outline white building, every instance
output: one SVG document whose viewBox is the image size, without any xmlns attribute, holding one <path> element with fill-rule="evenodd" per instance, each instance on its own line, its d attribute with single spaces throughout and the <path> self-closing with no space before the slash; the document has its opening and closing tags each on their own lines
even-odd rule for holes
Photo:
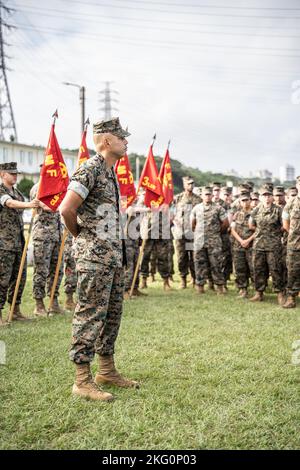
<svg viewBox="0 0 300 470">
<path fill-rule="evenodd" d="M 286 164 L 285 166 L 281 166 L 279 170 L 280 180 L 281 183 L 288 182 L 293 182 L 295 179 L 295 169 L 292 165 Z"/>
<path fill-rule="evenodd" d="M 45 147 L 37 146 L 32 146 L 15 142 L 5 141 L 0 140 L 0 163 L 17 162 L 19 171 L 21 172 L 18 179 L 20 180 L 25 177 L 34 181 L 37 182 L 40 172 L 40 164 L 43 164 L 45 153 Z M 65 163 L 67 167 L 69 176 L 71 176 L 75 170 L 77 161 L 77 151 L 73 151 L 61 149 Z"/>
</svg>

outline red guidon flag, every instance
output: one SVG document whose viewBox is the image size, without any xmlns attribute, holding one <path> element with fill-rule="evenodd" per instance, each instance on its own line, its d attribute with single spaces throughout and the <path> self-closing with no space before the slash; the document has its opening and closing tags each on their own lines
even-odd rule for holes
<svg viewBox="0 0 300 470">
<path fill-rule="evenodd" d="M 86 141 L 87 130 L 84 130 L 82 137 L 81 144 L 78 153 L 77 167 L 79 167 L 79 166 L 90 158 L 89 151 L 87 146 Z"/>
<path fill-rule="evenodd" d="M 153 147 L 151 144 L 149 151 L 141 176 L 140 181 L 140 186 L 146 189 L 144 203 L 147 207 L 152 208 L 157 208 L 162 204 L 164 200 L 162 192 L 162 188 L 161 183 L 158 176 L 158 172 L 157 168 L 153 154 Z"/>
<path fill-rule="evenodd" d="M 129 160 L 127 154 L 116 162 L 114 169 L 118 179 L 121 197 L 121 208 L 126 209 L 132 204 L 136 197 L 136 192 L 134 182 L 133 175 L 131 171 Z"/>
<path fill-rule="evenodd" d="M 45 157 L 40 176 L 40 182 L 39 186 L 38 199 L 48 206 L 51 210 L 55 211 L 59 206 L 65 196 L 69 182 L 68 173 L 61 151 L 59 147 L 55 133 L 55 126 L 53 123 L 52 125 L 48 145 L 45 153 Z"/>
<path fill-rule="evenodd" d="M 170 204 L 173 200 L 174 194 L 174 190 L 172 172 L 169 151 L 169 149 L 167 149 L 165 156 L 160 169 L 159 176 L 162 186 L 162 191 L 164 199 L 164 204 L 170 205 Z"/>
</svg>

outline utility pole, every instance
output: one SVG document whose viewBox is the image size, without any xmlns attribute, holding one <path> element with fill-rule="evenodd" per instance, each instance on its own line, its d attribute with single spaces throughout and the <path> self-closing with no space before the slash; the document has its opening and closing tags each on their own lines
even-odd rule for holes
<svg viewBox="0 0 300 470">
<path fill-rule="evenodd" d="M 85 124 L 85 87 L 80 85 L 68 82 L 63 82 L 63 84 L 70 86 L 77 87 L 79 90 L 79 97 L 81 113 L 81 131 L 84 132 Z"/>
<path fill-rule="evenodd" d="M 13 28 L 13 27 L 4 21 L 4 14 L 8 15 L 12 13 L 13 9 L 6 7 L 3 3 L 3 1 L 0 1 L 0 139 L 3 140 L 17 141 L 17 134 L 15 121 L 12 106 L 9 90 L 8 84 L 6 62 L 7 56 L 5 55 L 4 46 L 8 45 L 4 41 L 4 28 L 9 30 Z"/>
<path fill-rule="evenodd" d="M 118 94 L 119 93 L 115 90 L 111 90 L 110 88 L 110 84 L 114 82 L 106 81 L 105 84 L 105 89 L 100 91 L 100 95 L 104 94 L 104 98 L 100 99 L 100 103 L 104 103 L 104 107 L 100 109 L 100 111 L 104 111 L 104 120 L 108 120 L 112 118 L 112 111 L 118 111 L 118 109 L 117 109 L 112 106 L 112 102 L 117 102 L 119 101 L 114 98 L 111 97 L 112 93 Z"/>
</svg>

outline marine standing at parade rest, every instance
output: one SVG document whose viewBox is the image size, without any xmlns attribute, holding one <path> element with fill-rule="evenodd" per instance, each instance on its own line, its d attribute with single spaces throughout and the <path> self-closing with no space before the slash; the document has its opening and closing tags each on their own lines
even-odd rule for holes
<svg viewBox="0 0 300 470">
<path fill-rule="evenodd" d="M 177 254 L 178 262 L 178 268 L 181 278 L 181 288 L 184 289 L 187 287 L 187 277 L 189 270 L 194 284 L 195 282 L 195 276 L 193 252 L 193 233 L 190 224 L 190 215 L 193 207 L 201 202 L 201 197 L 193 193 L 194 181 L 191 177 L 187 176 L 182 178 L 183 182 L 184 191 L 176 196 L 174 199 L 175 213 L 173 229 L 173 232 Z"/>
<path fill-rule="evenodd" d="M 196 280 L 197 292 L 200 294 L 204 293 L 204 286 L 209 276 L 209 272 L 211 272 L 212 280 L 217 287 L 217 294 L 224 294 L 225 279 L 223 269 L 223 257 L 221 231 L 228 227 L 228 220 L 225 209 L 220 205 L 212 202 L 212 189 L 209 187 L 205 187 L 202 192 L 203 202 L 195 206 L 191 213 L 191 224 L 194 235 L 194 257 Z"/>
<path fill-rule="evenodd" d="M 56 269 L 61 242 L 62 234 L 62 226 L 59 211 L 53 211 L 44 205 L 44 207 L 37 210 L 34 216 L 32 233 L 33 249 L 33 264 L 34 268 L 33 277 L 33 298 L 35 299 L 36 305 L 34 312 L 35 316 L 47 316 L 44 300 L 46 293 L 50 297 Z M 59 289 L 63 275 L 63 260 L 59 271 L 59 275 L 55 291 L 51 313 L 55 313 L 59 314 L 63 312 L 58 303 Z M 30 194 L 30 199 L 34 199 L 38 193 L 39 182 L 32 187 Z"/>
<path fill-rule="evenodd" d="M 0 185 L 0 326 L 4 323 L 2 317 L 2 311 L 7 299 L 9 304 L 12 304 L 15 289 L 25 242 L 24 237 L 24 228 L 22 215 L 25 208 L 39 208 L 42 204 L 36 199 L 30 202 L 25 202 L 25 199 L 21 192 L 15 187 L 18 171 L 16 162 L 5 163 L 0 164 L 0 176 L 2 181 Z M 22 295 L 26 282 L 27 266 L 25 261 L 17 296 L 16 303 L 13 314 L 13 320 L 26 320 L 20 310 Z"/>
<path fill-rule="evenodd" d="M 253 265 L 254 281 L 256 293 L 250 300 L 253 301 L 262 301 L 264 292 L 267 286 L 269 273 L 272 277 L 274 291 L 277 293 L 278 302 L 281 306 L 284 301 L 284 289 L 282 275 L 282 246 L 281 242 L 282 232 L 282 209 L 274 204 L 273 199 L 273 188 L 271 189 L 269 185 L 264 185 L 261 190 L 261 194 L 262 202 L 252 212 L 249 221 L 249 226 L 251 230 L 255 230 L 255 236 L 253 244 Z"/>
<path fill-rule="evenodd" d="M 240 196 L 240 201 L 241 209 L 234 214 L 234 218 L 231 224 L 231 233 L 233 241 L 232 246 L 233 257 L 236 279 L 235 278 L 236 285 L 239 290 L 239 297 L 246 298 L 248 294 L 247 290 L 249 285 L 249 279 L 253 279 L 252 247 L 254 236 L 254 232 L 249 227 L 249 220 L 251 212 L 250 199 L 250 193 L 245 193 Z"/>
<path fill-rule="evenodd" d="M 76 367 L 76 378 L 72 393 L 76 395 L 102 401 L 111 401 L 114 397 L 98 388 L 98 384 L 108 384 L 123 387 L 138 387 L 138 382 L 124 378 L 116 369 L 114 362 L 115 342 L 117 338 L 121 321 L 124 284 L 124 266 L 126 262 L 125 244 L 123 238 L 123 229 L 120 223 L 120 199 L 119 188 L 113 166 L 126 152 L 128 143 L 126 139 L 130 134 L 122 128 L 118 118 L 94 123 L 94 142 L 97 153 L 77 169 L 71 179 L 67 193 L 60 207 L 61 212 L 68 230 L 74 235 L 74 251 L 78 281 L 77 286 L 78 299 L 73 320 L 70 356 Z M 93 381 L 90 365 L 96 353 L 99 357 L 99 369 Z"/>
<path fill-rule="evenodd" d="M 283 306 L 285 308 L 296 308 L 296 298 L 300 291 L 300 199 L 299 195 L 300 187 L 300 175 L 297 178 L 297 183 L 298 195 L 292 197 L 284 208 L 282 218 L 283 216 L 283 228 L 288 232 L 287 251 L 287 299 Z"/>
</svg>

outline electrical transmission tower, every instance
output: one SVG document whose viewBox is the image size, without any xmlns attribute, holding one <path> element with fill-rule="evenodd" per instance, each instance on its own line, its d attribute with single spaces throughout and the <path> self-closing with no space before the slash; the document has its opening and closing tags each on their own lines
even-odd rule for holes
<svg viewBox="0 0 300 470">
<path fill-rule="evenodd" d="M 17 134 L 15 121 L 12 107 L 8 84 L 7 75 L 6 61 L 7 57 L 5 54 L 4 47 L 7 45 L 4 41 L 3 34 L 5 29 L 12 29 L 12 26 L 5 22 L 4 15 L 9 15 L 13 10 L 5 6 L 1 0 L 0 3 L 0 140 L 6 140 L 17 141 Z"/>
<path fill-rule="evenodd" d="M 104 83 L 106 84 L 105 89 L 100 91 L 100 95 L 104 95 L 104 97 L 100 99 L 100 103 L 104 103 L 104 107 L 100 109 L 100 111 L 104 111 L 104 120 L 108 120 L 112 118 L 112 111 L 119 111 L 111 105 L 113 102 L 117 102 L 119 101 L 114 98 L 112 98 L 112 93 L 118 94 L 119 93 L 115 90 L 111 90 L 109 85 L 113 82 L 107 81 Z"/>
</svg>

